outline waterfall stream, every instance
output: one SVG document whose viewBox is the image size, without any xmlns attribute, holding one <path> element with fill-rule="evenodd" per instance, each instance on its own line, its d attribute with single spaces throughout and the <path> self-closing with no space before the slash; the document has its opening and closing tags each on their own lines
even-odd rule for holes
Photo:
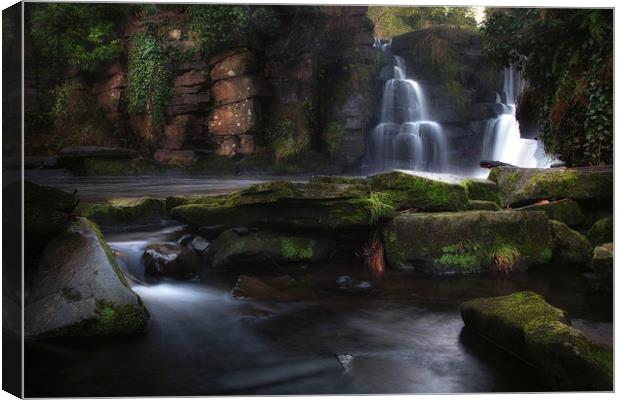
<svg viewBox="0 0 620 400">
<path fill-rule="evenodd" d="M 418 82 L 407 78 L 407 70 L 404 58 L 394 55 L 393 78 L 386 81 L 384 85 L 380 121 L 372 133 L 371 158 L 376 169 L 381 170 L 396 168 L 420 171 L 445 172 L 447 143 L 441 125 L 434 121 L 430 120 L 425 96 L 422 88 Z M 379 45 L 385 51 L 389 51 L 389 45 Z"/>
<path fill-rule="evenodd" d="M 513 68 L 505 68 L 502 72 L 502 85 L 501 92 L 496 95 L 496 102 L 502 104 L 504 113 L 495 118 L 488 119 L 485 124 L 482 152 L 482 160 L 500 161 L 521 167 L 549 167 L 554 160 L 549 156 L 545 154 L 542 143 L 536 140 L 521 138 L 519 124 L 516 118 L 516 104 L 518 97 L 523 91 L 525 87 L 525 82 L 520 72 Z"/>
</svg>

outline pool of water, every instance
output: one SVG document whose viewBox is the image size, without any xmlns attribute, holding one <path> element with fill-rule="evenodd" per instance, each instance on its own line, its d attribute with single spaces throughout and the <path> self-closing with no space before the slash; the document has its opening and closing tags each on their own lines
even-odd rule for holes
<svg viewBox="0 0 620 400">
<path fill-rule="evenodd" d="M 448 393 L 524 391 L 543 391 L 547 389 L 530 366 L 496 349 L 465 330 L 459 311 L 460 304 L 467 299 L 505 294 L 526 289 L 540 293 L 552 304 L 568 311 L 574 323 L 594 340 L 609 346 L 611 342 L 612 302 L 589 290 L 586 278 L 580 271 L 544 269 L 498 277 L 489 275 L 462 277 L 434 277 L 388 272 L 381 291 L 373 295 L 352 297 L 325 291 L 314 301 L 284 303 L 235 299 L 229 294 L 238 276 L 234 273 L 204 273 L 198 281 L 184 282 L 169 280 L 151 284 L 134 284 L 151 315 L 147 334 L 135 338 L 62 340 L 26 344 L 26 396 L 43 397 L 70 396 L 94 396 L 262 394 L 427 393 Z M 170 225 L 156 230 L 108 233 L 106 238 L 126 272 L 141 281 L 141 253 L 147 243 L 154 241 L 173 241 L 183 233 L 183 226 Z M 353 262 L 335 260 L 311 267 L 328 281 L 342 274 L 364 275 Z"/>
</svg>

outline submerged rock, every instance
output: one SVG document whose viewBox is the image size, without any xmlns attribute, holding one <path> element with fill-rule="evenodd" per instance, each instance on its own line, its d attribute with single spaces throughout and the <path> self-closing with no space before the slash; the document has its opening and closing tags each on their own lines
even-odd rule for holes
<svg viewBox="0 0 620 400">
<path fill-rule="evenodd" d="M 372 193 L 367 186 L 317 183 L 296 183 L 277 181 L 252 186 L 245 190 L 224 195 L 167 199 L 173 217 L 196 227 L 216 225 L 280 228 L 324 228 L 322 229 L 368 227 L 393 214 L 393 208 L 380 193 Z"/>
<path fill-rule="evenodd" d="M 586 237 L 580 233 L 571 229 L 564 223 L 559 221 L 549 220 L 550 231 L 553 243 L 553 255 L 552 262 L 555 264 L 586 264 L 591 260 L 592 254 L 592 246 Z"/>
<path fill-rule="evenodd" d="M 607 217 L 597 220 L 587 232 L 587 236 L 590 241 L 594 246 L 613 241 L 613 217 Z"/>
<path fill-rule="evenodd" d="M 52 240 L 44 251 L 37 274 L 34 279 L 32 289 L 26 301 L 25 318 L 25 335 L 31 337 L 114 335 L 134 334 L 146 330 L 148 314 L 140 299 L 130 288 L 115 259 L 95 224 L 84 218 L 80 218 Z"/>
<path fill-rule="evenodd" d="M 218 269 L 236 267 L 236 268 L 255 267 L 266 265 L 280 265 L 293 264 L 319 260 L 328 257 L 331 246 L 327 237 L 318 238 L 303 236 L 295 236 L 266 231 L 250 232 L 246 235 L 240 236 L 230 229 L 221 235 L 209 247 L 207 255 L 212 267 Z"/>
<path fill-rule="evenodd" d="M 611 201 L 613 193 L 613 171 L 603 172 L 586 171 L 567 169 L 543 169 L 508 167 L 497 167 L 492 169 L 488 178 L 498 184 L 503 205 L 508 206 L 531 203 L 542 200 L 569 198 L 575 200 L 593 200 L 606 202 Z"/>
<path fill-rule="evenodd" d="M 200 236 L 197 236 L 193 238 L 189 244 L 189 246 L 197 252 L 202 253 L 208 248 L 209 244 L 207 240 Z"/>
<path fill-rule="evenodd" d="M 492 270 L 503 272 L 514 270 L 522 270 L 534 265 L 544 264 L 551 260 L 552 246 L 547 217 L 542 211 L 525 213 L 510 211 L 465 211 L 444 213 L 406 213 L 397 216 L 384 227 L 383 234 L 388 264 L 391 268 L 402 269 L 414 269 L 436 274 L 462 274 L 475 273 Z"/>
<path fill-rule="evenodd" d="M 114 225 L 125 225 L 131 223 L 143 223 L 155 221 L 159 221 L 167 215 L 165 201 L 161 199 L 145 197 L 143 198 L 123 198 L 113 199 L 100 203 L 93 203 L 80 205 L 77 210 L 81 216 L 88 218 L 101 225 L 109 226 Z"/>
<path fill-rule="evenodd" d="M 466 328 L 480 335 L 501 348 L 537 365 L 542 375 L 552 388 L 558 390 L 612 390 L 612 352 L 592 343 L 579 331 L 568 325 L 565 312 L 546 303 L 543 297 L 535 293 L 526 291 L 499 297 L 473 299 L 462 304 L 461 313 Z"/>
<path fill-rule="evenodd" d="M 177 240 L 177 243 L 183 246 L 187 246 L 194 238 L 194 236 L 190 234 L 184 234 L 182 237 Z"/>
<path fill-rule="evenodd" d="M 546 213 L 549 219 L 560 221 L 571 227 L 576 227 L 584 225 L 586 222 L 586 218 L 578 203 L 571 199 L 566 198 L 561 200 L 549 202 L 550 201 L 545 201 L 525 207 L 514 209 L 517 211 L 542 211 Z"/>
<path fill-rule="evenodd" d="M 174 243 L 154 243 L 148 245 L 145 249 L 143 256 L 145 270 L 145 274 L 156 277 L 190 278 L 197 274 L 200 267 L 200 260 L 194 251 L 178 244 Z"/>
<path fill-rule="evenodd" d="M 368 181 L 372 189 L 385 195 L 386 201 L 390 202 L 396 209 L 412 209 L 432 211 L 453 211 L 466 209 L 467 205 L 467 196 L 463 186 L 431 179 L 399 171 L 395 171 L 367 177 Z"/>
<path fill-rule="evenodd" d="M 593 253 L 592 263 L 591 265 L 598 281 L 598 288 L 599 290 L 612 293 L 613 287 L 613 243 L 606 243 L 599 246 L 596 246 Z"/>
</svg>

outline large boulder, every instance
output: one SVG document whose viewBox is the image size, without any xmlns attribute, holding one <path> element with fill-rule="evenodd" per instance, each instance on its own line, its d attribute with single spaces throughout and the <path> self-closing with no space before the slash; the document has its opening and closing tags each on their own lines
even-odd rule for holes
<svg viewBox="0 0 620 400">
<path fill-rule="evenodd" d="M 25 317 L 25 335 L 32 338 L 62 336 L 121 335 L 140 333 L 146 329 L 148 314 L 140 299 L 130 288 L 113 255 L 95 224 L 84 218 L 79 218 L 48 244 L 43 255 L 29 295 L 26 300 Z"/>
<path fill-rule="evenodd" d="M 466 211 L 464 212 L 430 213 L 406 213 L 398 215 L 384 227 L 383 234 L 388 264 L 391 268 L 402 269 L 413 269 L 435 274 L 466 274 L 492 270 L 502 272 L 513 270 L 522 270 L 534 265 L 544 264 L 551 260 L 552 252 L 552 245 L 547 217 L 543 212 L 524 213 L 509 211 Z"/>
<path fill-rule="evenodd" d="M 173 243 L 152 243 L 147 246 L 143 254 L 143 259 L 145 270 L 145 275 L 156 277 L 192 278 L 199 272 L 200 264 L 200 259 L 195 251 L 179 244 Z"/>
<path fill-rule="evenodd" d="M 195 227 L 220 224 L 230 226 L 254 226 L 270 228 L 321 228 L 326 229 L 367 227 L 375 224 L 381 219 L 389 217 L 393 214 L 393 208 L 382 193 L 371 192 L 367 185 L 314 183 L 295 183 L 280 181 L 273 181 L 252 186 L 245 190 L 225 195 L 170 199 L 171 216 Z"/>
<path fill-rule="evenodd" d="M 587 236 L 591 243 L 596 246 L 604 243 L 613 242 L 613 217 L 607 217 L 598 220 L 594 223 L 588 231 Z"/>
<path fill-rule="evenodd" d="M 547 169 L 504 167 L 497 167 L 492 169 L 488 178 L 498 184 L 502 201 L 505 206 L 523 205 L 541 200 L 549 200 L 567 198 L 579 200 L 611 201 L 613 193 L 613 172 L 587 171 L 567 169 Z"/>
<path fill-rule="evenodd" d="M 591 267 L 595 274 L 599 284 L 597 286 L 599 290 L 611 293 L 613 290 L 613 243 L 606 243 L 595 247 L 593 254 Z"/>
<path fill-rule="evenodd" d="M 240 235 L 233 230 L 229 230 L 220 235 L 211 245 L 207 252 L 207 256 L 210 261 L 212 268 L 220 269 L 233 268 L 251 268 L 263 266 L 275 266 L 316 261 L 328 257 L 331 247 L 329 240 L 325 237 L 296 236 L 266 231 L 249 232 L 248 234 Z"/>
<path fill-rule="evenodd" d="M 412 174 L 400 171 L 395 171 L 367 177 L 372 190 L 384 193 L 393 204 L 396 209 L 413 209 L 431 211 L 448 211 L 465 210 L 467 206 L 467 196 L 463 186 L 435 180 Z"/>
<path fill-rule="evenodd" d="M 499 194 L 499 190 L 498 186 L 495 182 L 485 179 L 465 179 L 460 183 L 465 189 L 467 196 L 469 200 L 488 201 L 496 203 L 498 206 L 501 205 L 501 200 Z"/>
<path fill-rule="evenodd" d="M 551 236 L 553 243 L 553 253 L 552 262 L 555 264 L 586 264 L 592 259 L 592 246 L 586 237 L 580 233 L 571 229 L 568 225 L 560 221 L 550 220 L 549 223 Z"/>
<path fill-rule="evenodd" d="M 145 197 L 143 198 L 123 198 L 111 199 L 104 202 L 82 204 L 77 208 L 77 212 L 82 216 L 90 219 L 102 226 L 112 226 L 159 221 L 167 215 L 165 201 L 160 199 Z"/>
<path fill-rule="evenodd" d="M 556 201 L 551 201 L 551 202 L 544 200 L 535 204 L 515 209 L 518 211 L 542 211 L 546 213 L 549 219 L 560 221 L 572 227 L 576 227 L 583 226 L 586 222 L 586 217 L 577 202 L 567 198 Z"/>
<path fill-rule="evenodd" d="M 463 303 L 461 307 L 461 314 L 467 329 L 480 335 L 499 347 L 528 361 L 535 364 L 545 380 L 554 390 L 611 390 L 613 385 L 612 352 L 590 342 L 581 332 L 569 326 L 565 312 L 546 303 L 543 297 L 535 293 L 526 291 L 499 297 L 474 299 Z"/>
</svg>

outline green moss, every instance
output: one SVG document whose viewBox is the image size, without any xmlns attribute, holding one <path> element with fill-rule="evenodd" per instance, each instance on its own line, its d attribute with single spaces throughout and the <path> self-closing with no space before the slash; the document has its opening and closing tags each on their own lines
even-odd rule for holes
<svg viewBox="0 0 620 400">
<path fill-rule="evenodd" d="M 350 177 L 344 176 L 320 175 L 317 175 L 309 178 L 309 183 L 320 183 L 341 184 L 345 184 L 366 185 L 367 183 L 365 178 Z"/>
<path fill-rule="evenodd" d="M 314 248 L 315 244 L 314 240 L 309 239 L 291 238 L 283 238 L 282 241 L 282 256 L 286 259 L 297 261 L 307 261 L 311 260 L 314 256 Z"/>
<path fill-rule="evenodd" d="M 141 220 L 153 218 L 160 218 L 166 216 L 167 212 L 164 200 L 152 198 L 142 198 L 134 199 L 119 198 L 109 200 L 103 203 L 81 204 L 76 211 L 82 216 L 90 219 L 98 223 L 107 224 L 111 223 L 120 224 L 124 224 Z"/>
<path fill-rule="evenodd" d="M 541 254 L 542 258 L 548 261 L 550 261 L 552 257 L 552 249 L 550 248 L 544 248 L 541 252 Z"/>
<path fill-rule="evenodd" d="M 120 268 L 117 262 L 116 258 L 107 244 L 98 226 L 93 222 L 85 218 L 81 218 L 80 221 L 90 228 L 96 235 L 106 255 L 118 278 L 125 287 L 130 288 L 130 286 L 124 274 Z"/>
<path fill-rule="evenodd" d="M 460 243 L 451 245 L 442 248 L 442 257 L 436 263 L 441 266 L 449 266 L 458 267 L 462 273 L 469 273 L 478 272 L 482 263 L 481 256 L 481 250 L 479 245 L 471 243 Z"/>
<path fill-rule="evenodd" d="M 501 206 L 501 200 L 499 196 L 499 189 L 496 183 L 490 180 L 482 180 L 466 179 L 461 182 L 461 184 L 464 188 L 469 200 L 489 201 Z"/>
<path fill-rule="evenodd" d="M 328 154 L 333 158 L 339 154 L 342 143 L 344 136 L 344 129 L 342 124 L 338 121 L 334 121 L 329 123 L 323 135 L 324 140 L 327 148 Z"/>
<path fill-rule="evenodd" d="M 84 171 L 85 175 L 90 176 L 122 175 L 127 175 L 133 172 L 131 160 L 104 159 L 102 158 L 88 158 L 84 160 Z"/>
<path fill-rule="evenodd" d="M 596 246 L 604 243 L 613 242 L 613 217 L 608 217 L 597 220 L 587 232 L 587 236 L 590 241 L 592 245 Z"/>
<path fill-rule="evenodd" d="M 373 190 L 387 194 L 386 198 L 394 205 L 395 209 L 399 209 L 412 208 L 422 210 L 449 211 L 450 210 L 462 210 L 466 208 L 467 197 L 463 186 L 451 184 L 401 172 L 396 171 L 388 173 L 376 175 L 368 178 L 370 184 Z"/>
<path fill-rule="evenodd" d="M 467 210 L 480 210 L 499 211 L 501 210 L 499 206 L 494 202 L 481 200 L 469 200 L 467 203 Z"/>
<path fill-rule="evenodd" d="M 97 317 L 93 320 L 87 323 L 85 327 L 85 332 L 89 332 L 89 334 L 98 334 L 113 335 L 137 333 L 145 330 L 148 319 L 147 312 L 142 304 L 134 305 L 127 304 L 119 305 L 98 299 L 96 313 Z"/>
<path fill-rule="evenodd" d="M 515 209 L 519 211 L 544 211 L 550 219 L 557 220 L 562 222 L 570 226 L 580 226 L 584 224 L 586 219 L 578 203 L 570 199 L 563 199 L 558 201 L 546 202 Z"/>
<path fill-rule="evenodd" d="M 560 265 L 567 264 L 584 264 L 590 262 L 592 255 L 592 246 L 586 237 L 580 233 L 569 228 L 567 225 L 560 221 L 550 220 L 549 223 L 551 236 L 553 243 L 553 262 Z"/>
</svg>

